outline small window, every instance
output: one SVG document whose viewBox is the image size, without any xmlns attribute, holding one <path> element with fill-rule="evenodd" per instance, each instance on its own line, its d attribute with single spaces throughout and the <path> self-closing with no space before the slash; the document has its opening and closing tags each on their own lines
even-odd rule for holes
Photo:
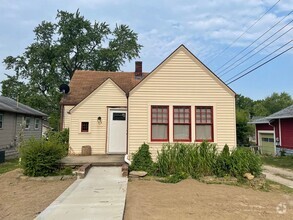
<svg viewBox="0 0 293 220">
<path fill-rule="evenodd" d="M 3 128 L 3 114 L 0 114 L 0 128 Z"/>
<path fill-rule="evenodd" d="M 151 106 L 151 141 L 168 141 L 169 139 L 169 107 L 167 106 Z"/>
<path fill-rule="evenodd" d="M 40 125 L 40 119 L 39 118 L 35 118 L 35 129 L 39 129 Z"/>
<path fill-rule="evenodd" d="M 174 141 L 191 141 L 191 107 L 189 106 L 174 106 L 173 113 L 174 133 Z"/>
<path fill-rule="evenodd" d="M 199 106 L 195 108 L 195 112 L 196 116 L 195 121 L 196 122 L 195 127 L 196 128 L 195 131 L 196 141 L 205 141 L 203 140 L 209 141 L 213 141 L 213 108 L 210 106 Z"/>
<path fill-rule="evenodd" d="M 119 113 L 115 112 L 117 113 L 113 113 L 113 120 L 121 121 L 125 121 L 126 119 L 126 113 Z"/>
<path fill-rule="evenodd" d="M 81 132 L 88 132 L 89 130 L 89 122 L 81 122 Z"/>
<path fill-rule="evenodd" d="M 25 129 L 29 129 L 30 127 L 30 117 L 25 117 Z"/>
</svg>

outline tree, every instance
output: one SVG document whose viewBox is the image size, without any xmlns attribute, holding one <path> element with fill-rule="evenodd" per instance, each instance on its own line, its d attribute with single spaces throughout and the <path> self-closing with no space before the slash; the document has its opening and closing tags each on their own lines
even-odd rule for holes
<svg viewBox="0 0 293 220">
<path fill-rule="evenodd" d="M 272 114 L 281 110 L 293 104 L 293 102 L 292 98 L 288 93 L 284 92 L 283 92 L 279 94 L 278 93 L 274 93 L 270 96 L 265 98 L 263 103 L 264 107 L 268 110 L 268 115 Z"/>
<path fill-rule="evenodd" d="M 58 116 L 58 111 L 60 96 L 58 89 L 59 85 L 63 83 L 67 83 L 72 77 L 75 70 L 80 69 L 114 71 L 118 71 L 125 61 L 129 61 L 139 56 L 141 45 L 137 43 L 137 34 L 132 31 L 127 25 L 117 25 L 112 31 L 106 22 L 96 22 L 92 23 L 81 15 L 78 9 L 76 13 L 71 13 L 64 11 L 57 11 L 56 23 L 48 22 L 44 21 L 34 29 L 35 37 L 34 42 L 28 46 L 23 54 L 15 57 L 9 56 L 3 60 L 7 70 L 14 70 L 15 74 L 14 76 L 7 75 L 7 79 L 2 81 L 2 95 L 17 99 L 21 102 L 48 114 Z M 55 123 L 54 128 L 59 127 Z"/>
</svg>

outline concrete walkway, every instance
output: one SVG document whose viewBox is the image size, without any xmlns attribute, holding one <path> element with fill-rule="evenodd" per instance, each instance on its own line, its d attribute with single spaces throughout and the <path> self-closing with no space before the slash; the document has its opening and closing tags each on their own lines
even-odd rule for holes
<svg viewBox="0 0 293 220">
<path fill-rule="evenodd" d="M 123 218 L 126 194 L 128 178 L 126 177 L 122 177 L 121 172 L 121 167 L 92 167 L 89 171 L 85 179 L 78 179 L 48 207 L 35 219 L 39 220 L 43 219 L 50 220 L 56 219 L 57 220 L 70 220 L 95 219 L 108 220 L 117 219 L 122 220 Z"/>
<path fill-rule="evenodd" d="M 265 174 L 267 179 L 271 180 L 289 187 L 292 188 L 293 188 L 293 171 L 286 169 L 274 167 L 266 165 L 265 166 L 264 164 L 263 169 L 264 167 L 263 174 Z M 279 175 L 276 175 L 277 174 Z"/>
</svg>

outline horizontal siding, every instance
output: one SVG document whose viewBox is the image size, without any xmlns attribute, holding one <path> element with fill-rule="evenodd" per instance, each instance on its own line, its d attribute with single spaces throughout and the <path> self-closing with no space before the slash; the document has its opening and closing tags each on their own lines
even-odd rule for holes
<svg viewBox="0 0 293 220">
<path fill-rule="evenodd" d="M 17 138 L 18 142 L 22 140 L 27 140 L 31 138 L 40 139 L 42 136 L 42 119 L 39 117 L 28 116 L 24 115 L 18 115 L 17 118 Z M 25 117 L 30 117 L 30 124 L 28 129 L 25 128 Z M 35 129 L 35 119 L 37 118 L 40 120 L 39 123 L 39 128 L 37 129 Z"/>
<path fill-rule="evenodd" d="M 192 140 L 195 140 L 195 126 L 194 107 L 210 105 L 214 107 L 214 139 L 220 150 L 226 143 L 231 147 L 235 147 L 236 143 L 235 114 L 235 101 L 234 94 L 226 88 L 221 85 L 218 79 L 207 72 L 199 62 L 194 59 L 184 50 L 179 50 L 174 54 L 142 83 L 130 93 L 129 102 L 129 152 L 130 154 L 136 151 L 143 142 L 149 143 L 154 159 L 158 150 L 162 148 L 162 143 L 150 143 L 150 105 L 167 105 L 171 106 L 182 105 L 192 106 Z M 172 116 L 172 110 L 170 107 L 170 128 L 169 132 L 170 142 L 172 142 L 173 135 Z"/>
<path fill-rule="evenodd" d="M 81 103 L 77 106 L 71 112 L 70 139 L 70 148 L 71 154 L 80 154 L 82 146 L 86 145 L 90 145 L 92 148 L 92 154 L 106 154 L 107 124 L 108 123 L 107 116 L 107 107 L 112 106 L 123 107 L 127 107 L 127 101 L 125 93 L 119 88 L 110 80 L 108 80 L 96 90 Z M 89 133 L 84 133 L 80 132 L 80 125 L 82 121 L 89 121 Z M 98 116 L 102 118 L 102 124 L 98 124 L 97 120 Z"/>
<path fill-rule="evenodd" d="M 75 106 L 71 105 L 65 105 L 63 109 L 63 128 L 68 128 L 70 127 L 71 119 L 71 114 L 67 113 Z"/>
<path fill-rule="evenodd" d="M 15 145 L 15 139 L 16 127 L 15 129 L 16 123 L 16 113 L 2 112 L 0 113 L 3 114 L 3 119 L 2 128 L 0 128 L 0 149 L 5 148 L 7 148 Z"/>
</svg>

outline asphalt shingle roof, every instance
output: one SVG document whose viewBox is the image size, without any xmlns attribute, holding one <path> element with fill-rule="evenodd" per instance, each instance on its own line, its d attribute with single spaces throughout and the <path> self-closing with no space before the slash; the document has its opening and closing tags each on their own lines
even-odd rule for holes
<svg viewBox="0 0 293 220">
<path fill-rule="evenodd" d="M 12 112 L 25 114 L 27 115 L 42 116 L 47 116 L 47 115 L 39 111 L 21 103 L 16 103 L 18 102 L 10 98 L 2 96 L 0 96 L 0 111 Z"/>
<path fill-rule="evenodd" d="M 95 90 L 109 78 L 117 84 L 126 94 L 140 82 L 148 73 L 143 73 L 141 79 L 135 79 L 135 72 L 119 72 L 99 71 L 77 70 L 74 74 L 69 84 L 70 90 L 69 94 L 65 94 L 61 100 L 61 104 L 70 105 L 76 105 L 89 95 Z"/>
</svg>

